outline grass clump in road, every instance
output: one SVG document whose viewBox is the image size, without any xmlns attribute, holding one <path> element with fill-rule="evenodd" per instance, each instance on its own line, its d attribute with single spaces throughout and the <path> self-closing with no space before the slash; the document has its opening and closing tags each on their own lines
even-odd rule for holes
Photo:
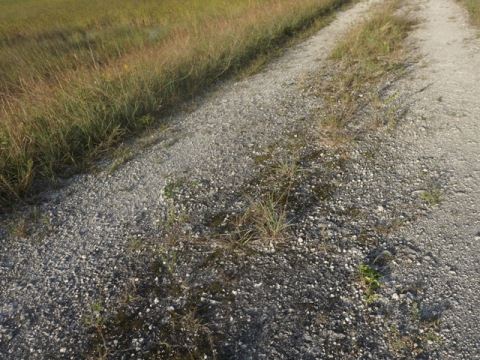
<svg viewBox="0 0 480 360">
<path fill-rule="evenodd" d="M 281 204 L 272 194 L 268 194 L 264 199 L 257 201 L 251 203 L 245 216 L 245 221 L 249 221 L 252 227 L 251 231 L 247 232 L 245 239 L 257 239 L 269 243 L 274 243 L 283 240 L 288 237 L 290 224 L 288 223 L 286 211 L 286 206 Z"/>
<path fill-rule="evenodd" d="M 430 205 L 434 205 L 438 204 L 442 201 L 443 197 L 443 190 L 435 186 L 431 187 L 421 191 L 420 196 L 426 203 Z"/>
<path fill-rule="evenodd" d="M 368 302 L 373 299 L 378 289 L 380 288 L 381 284 L 380 278 L 381 278 L 379 271 L 373 267 L 367 264 L 360 264 L 358 267 L 358 271 L 360 279 L 365 286 L 367 292 L 365 298 Z"/>
<path fill-rule="evenodd" d="M 375 9 L 372 15 L 366 20 L 355 26 L 333 50 L 330 57 L 338 69 L 321 87 L 319 93 L 326 101 L 326 111 L 320 115 L 322 139 L 337 145 L 348 144 L 355 140 L 356 134 L 355 125 L 360 132 L 369 126 L 373 127 L 392 124 L 392 116 L 383 116 L 379 119 L 375 119 L 369 124 L 355 124 L 354 121 L 359 111 L 367 106 L 381 108 L 389 99 L 383 99 L 378 89 L 381 84 L 385 79 L 401 72 L 406 58 L 406 46 L 404 41 L 408 32 L 416 22 L 406 15 L 396 14 L 400 1 L 388 1 Z M 388 114 L 393 112 L 388 110 L 383 112 Z M 381 113 L 379 110 L 372 113 Z"/>
<path fill-rule="evenodd" d="M 67 165 L 76 164 L 113 146 L 121 137 L 152 122 L 153 116 L 214 83 L 219 78 L 246 67 L 259 56 L 281 46 L 286 39 L 304 30 L 350 0 L 234 0 L 226 2 L 218 0 L 153 1 L 120 0 L 113 8 L 107 0 L 95 1 L 26 0 L 21 2 L 5 0 L 0 5 L 0 197 L 18 198 L 28 192 L 33 180 L 38 177 L 51 178 Z"/>
<path fill-rule="evenodd" d="M 480 0 L 462 0 L 462 1 L 466 6 L 468 10 L 473 21 L 478 25 L 480 25 Z"/>
</svg>

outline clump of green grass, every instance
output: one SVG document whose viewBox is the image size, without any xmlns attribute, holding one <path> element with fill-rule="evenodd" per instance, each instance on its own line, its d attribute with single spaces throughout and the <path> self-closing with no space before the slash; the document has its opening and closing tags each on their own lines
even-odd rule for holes
<svg viewBox="0 0 480 360">
<path fill-rule="evenodd" d="M 256 179 L 255 183 L 260 192 L 253 198 L 249 195 L 245 195 L 248 205 L 242 214 L 233 219 L 233 229 L 232 233 L 235 243 L 244 245 L 252 241 L 256 241 L 273 246 L 290 238 L 292 234 L 291 230 L 292 226 L 288 214 L 290 209 L 289 206 L 290 195 L 295 185 L 295 178 L 306 170 L 301 168 L 297 161 L 292 159 L 275 161 L 265 168 L 263 173 Z"/>
<path fill-rule="evenodd" d="M 318 94 L 327 100 L 327 106 L 324 112 L 320 117 L 320 126 L 323 139 L 337 146 L 351 143 L 356 137 L 355 131 L 351 131 L 350 127 L 359 110 L 367 105 L 372 106 L 381 106 L 384 101 L 379 97 L 377 87 L 386 76 L 402 69 L 402 65 L 405 59 L 405 37 L 415 22 L 405 15 L 394 13 L 399 5 L 398 1 L 389 1 L 376 8 L 372 15 L 366 20 L 355 26 L 334 49 L 330 55 L 330 59 L 337 63 L 338 70 L 321 88 Z M 371 125 L 376 126 L 376 124 L 365 124 L 361 126 Z M 390 118 L 387 123 L 391 122 Z"/>
<path fill-rule="evenodd" d="M 379 271 L 370 265 L 366 264 L 360 264 L 358 267 L 358 271 L 360 279 L 365 286 L 367 290 L 366 299 L 368 301 L 372 300 L 376 293 L 379 288 L 380 288 L 381 284 L 380 278 L 381 278 Z"/>
<path fill-rule="evenodd" d="M 247 218 L 253 224 L 253 238 L 266 242 L 277 242 L 285 239 L 288 233 L 290 226 L 286 217 L 286 208 L 270 194 L 265 199 L 258 201 L 252 202 L 246 214 Z"/>
<path fill-rule="evenodd" d="M 121 0 L 113 9 L 107 0 L 84 2 L 49 0 L 15 2 L 10 0 L 0 2 L 0 148 L 0 197 L 18 198 L 28 192 L 35 177 L 51 178 L 67 165 L 75 165 L 112 147 L 125 135 L 142 127 L 146 115 L 156 115 L 214 83 L 219 78 L 233 73 L 246 66 L 260 55 L 278 47 L 288 38 L 301 31 L 349 0 L 234 0 L 226 2 L 218 0 L 154 1 Z"/>
<path fill-rule="evenodd" d="M 420 196 L 426 203 L 430 205 L 434 205 L 438 204 L 442 201 L 443 197 L 443 190 L 437 187 L 433 186 L 429 188 L 422 191 L 421 190 Z"/>
<path fill-rule="evenodd" d="M 480 0 L 462 0 L 462 2 L 466 5 L 472 19 L 476 24 L 480 25 Z"/>
</svg>

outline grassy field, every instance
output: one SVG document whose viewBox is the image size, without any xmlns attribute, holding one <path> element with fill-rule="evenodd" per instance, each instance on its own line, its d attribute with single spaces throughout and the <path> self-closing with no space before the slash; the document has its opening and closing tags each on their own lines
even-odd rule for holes
<svg viewBox="0 0 480 360">
<path fill-rule="evenodd" d="M 278 47 L 288 38 L 312 25 L 316 20 L 328 15 L 336 8 L 349 0 L 133 0 L 118 0 L 113 8 L 108 0 L 0 0 L 0 199 L 20 198 L 28 192 L 35 177 L 52 178 L 66 165 L 78 164 L 108 147 L 127 133 L 143 127 L 152 121 L 157 114 L 213 83 L 219 78 L 245 67 L 259 55 Z"/>
<path fill-rule="evenodd" d="M 476 24 L 480 25 L 480 0 L 462 0 L 463 3 L 465 3 L 471 15 L 471 17 Z"/>
</svg>

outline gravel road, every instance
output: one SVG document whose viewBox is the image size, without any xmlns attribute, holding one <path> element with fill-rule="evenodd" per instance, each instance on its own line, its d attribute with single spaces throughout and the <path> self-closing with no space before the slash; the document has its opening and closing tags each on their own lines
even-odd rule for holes
<svg viewBox="0 0 480 360">
<path fill-rule="evenodd" d="M 45 201 L 35 210 L 47 224 L 26 237 L 17 237 L 8 232 L 9 225 L 3 227 L 0 258 L 0 357 L 5 359 L 38 358 L 74 353 L 85 348 L 86 337 L 82 316 L 87 308 L 102 296 L 106 308 L 121 289 L 125 288 L 131 277 L 129 269 L 136 267 L 127 249 L 135 237 L 145 239 L 158 233 L 158 221 L 164 218 L 166 206 L 162 190 L 169 180 L 182 177 L 212 181 L 216 188 L 237 186 L 251 176 L 254 153 L 280 136 L 288 125 L 307 115 L 310 105 L 292 93 L 298 79 L 316 70 L 319 61 L 333 45 L 337 37 L 368 8 L 368 3 L 363 3 L 339 15 L 334 23 L 319 34 L 292 50 L 263 72 L 247 80 L 223 86 L 206 99 L 200 100 L 193 111 L 179 115 L 171 120 L 171 129 L 162 135 L 167 139 L 145 150 L 113 174 L 103 173 L 78 176 L 60 190 L 44 194 Z"/>
<path fill-rule="evenodd" d="M 410 5 L 422 21 L 411 35 L 412 57 L 421 54 L 419 62 L 412 62 L 407 75 L 388 88 L 406 112 L 397 130 L 367 137 L 345 158 L 314 143 L 316 124 L 308 123 L 320 102 L 306 87 L 318 73 L 330 50 L 352 24 L 366 15 L 375 1 L 363 1 L 340 13 L 331 24 L 293 48 L 257 74 L 239 82 L 223 84 L 170 119 L 168 130 L 156 131 L 130 143 L 130 160 L 114 171 L 103 170 L 69 179 L 61 188 L 40 194 L 32 206 L 25 206 L 12 215 L 4 214 L 0 233 L 0 359 L 87 358 L 91 355 L 115 358 L 166 358 L 173 347 L 164 346 L 165 329 L 179 336 L 174 341 L 189 343 L 195 336 L 185 336 L 174 324 L 176 318 L 184 328 L 193 303 L 206 328 L 191 320 L 195 334 L 208 338 L 209 351 L 193 344 L 186 354 L 238 359 L 407 358 L 480 359 L 479 263 L 480 229 L 480 149 L 478 140 L 480 112 L 480 38 L 468 21 L 466 12 L 453 0 L 424 0 Z M 221 214 L 220 224 L 249 205 L 244 192 L 256 197 L 262 186 L 257 180 L 271 158 L 288 159 L 293 148 L 304 171 L 298 173 L 293 191 L 300 205 L 291 212 L 293 236 L 279 246 L 268 244 L 254 245 L 248 251 L 203 242 L 212 218 Z M 366 303 L 365 290 L 358 280 L 357 264 L 373 258 L 380 263 L 394 255 L 376 299 Z M 170 245 L 175 251 L 153 256 L 148 248 L 163 241 L 168 213 L 185 211 L 189 220 L 181 228 L 192 236 Z M 91 325 L 102 316 L 117 317 L 126 314 L 99 337 Z M 379 235 L 379 225 L 397 220 L 400 215 L 405 225 L 385 235 Z M 372 243 L 359 242 L 364 234 L 374 234 Z M 309 139 L 298 148 L 298 138 Z M 123 299 L 129 293 L 135 301 Z"/>
<path fill-rule="evenodd" d="M 417 89 L 411 100 L 413 104 L 410 115 L 414 119 L 400 136 L 408 143 L 406 164 L 419 163 L 431 164 L 437 171 L 431 174 L 432 178 L 431 188 L 439 187 L 444 193 L 440 201 L 427 216 L 420 219 L 410 228 L 404 229 L 403 236 L 413 241 L 429 259 L 407 268 L 397 268 L 395 275 L 401 282 L 412 281 L 422 284 L 426 295 L 422 307 L 441 313 L 441 335 L 444 346 L 438 357 L 444 359 L 476 359 L 480 358 L 480 195 L 480 45 L 478 30 L 473 29 L 468 20 L 468 14 L 457 2 L 446 0 L 420 1 L 418 8 L 418 16 L 424 19 L 419 27 L 412 35 L 423 57 L 421 64 L 401 86 Z"/>
</svg>

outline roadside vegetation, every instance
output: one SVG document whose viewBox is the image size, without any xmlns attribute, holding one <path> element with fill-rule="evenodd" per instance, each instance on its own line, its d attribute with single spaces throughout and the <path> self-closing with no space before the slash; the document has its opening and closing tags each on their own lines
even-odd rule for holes
<svg viewBox="0 0 480 360">
<path fill-rule="evenodd" d="M 395 126 L 396 109 L 391 105 L 391 99 L 385 96 L 384 83 L 386 78 L 394 79 L 403 73 L 407 55 L 404 40 L 415 22 L 407 16 L 394 13 L 402 2 L 397 0 L 388 2 L 377 8 L 369 19 L 359 24 L 335 47 L 330 56 L 331 60 L 335 62 L 337 70 L 326 79 L 320 79 L 321 84 L 318 91 L 318 95 L 325 103 L 325 110 L 319 113 L 320 132 L 322 141 L 335 146 L 351 144 L 363 132 L 385 126 Z M 367 121 L 357 122 L 359 112 L 366 107 L 373 109 L 372 114 L 378 114 Z"/>
<path fill-rule="evenodd" d="M 12 200 L 26 195 L 36 178 L 53 179 L 73 165 L 81 165 L 85 160 L 103 152 L 128 133 L 145 127 L 154 122 L 157 115 L 212 84 L 220 78 L 238 71 L 284 44 L 287 39 L 319 22 L 348 0 L 233 0 L 228 2 L 217 0 L 158 1 L 150 0 L 141 1 L 122 0 L 113 7 L 106 0 L 94 1 L 27 0 L 23 1 L 3 0 L 0 6 L 0 198 Z"/>
<path fill-rule="evenodd" d="M 467 7 L 470 13 L 472 20 L 478 25 L 480 25 L 480 0 L 462 0 L 462 1 Z"/>
</svg>

